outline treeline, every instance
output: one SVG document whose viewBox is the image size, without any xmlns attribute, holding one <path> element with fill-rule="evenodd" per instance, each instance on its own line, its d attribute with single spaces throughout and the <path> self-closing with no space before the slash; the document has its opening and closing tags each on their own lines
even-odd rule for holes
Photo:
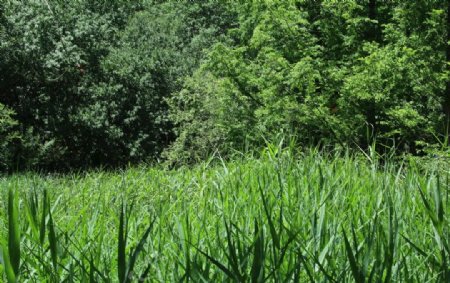
<svg viewBox="0 0 450 283">
<path fill-rule="evenodd" d="M 269 1 L 131 1 L 121 0 L 109 1 L 3 0 L 0 4 L 0 170 L 12 170 L 30 168 L 62 169 L 105 165 L 112 166 L 162 158 L 173 162 L 192 162 L 207 157 L 214 151 L 226 156 L 236 149 L 258 148 L 268 139 L 281 133 L 294 136 L 299 144 L 315 144 L 368 147 L 375 139 L 381 148 L 393 146 L 416 154 L 446 137 L 450 112 L 449 60 L 450 1 L 425 0 Z"/>
</svg>

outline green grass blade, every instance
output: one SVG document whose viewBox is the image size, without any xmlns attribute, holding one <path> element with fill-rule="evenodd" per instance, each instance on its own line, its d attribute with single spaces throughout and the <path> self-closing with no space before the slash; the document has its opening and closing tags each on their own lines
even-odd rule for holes
<svg viewBox="0 0 450 283">
<path fill-rule="evenodd" d="M 46 229 L 46 220 L 48 209 L 48 199 L 47 190 L 45 189 L 44 188 L 42 200 L 43 203 L 42 207 L 42 211 L 40 227 L 40 237 L 39 237 L 41 245 L 43 245 L 45 239 Z"/>
<path fill-rule="evenodd" d="M 267 200 L 265 196 L 261 185 L 259 183 L 259 186 L 258 186 L 263 204 L 264 211 L 266 215 L 268 222 L 271 235 L 273 243 L 274 243 L 274 247 L 278 250 L 280 249 L 280 242 L 279 235 L 275 226 L 273 222 L 271 213 L 269 211 Z"/>
<path fill-rule="evenodd" d="M 426 210 L 427 214 L 430 218 L 432 221 L 433 225 L 437 225 L 438 224 L 438 220 L 436 216 L 433 212 L 430 202 L 429 202 L 421 188 L 419 186 L 419 192 L 424 205 L 425 205 Z"/>
<path fill-rule="evenodd" d="M 444 207 L 442 199 L 441 190 L 441 184 L 439 175 L 437 175 L 436 184 L 434 192 L 434 196 L 436 211 L 437 219 L 439 223 L 439 226 L 441 226 L 444 220 Z"/>
<path fill-rule="evenodd" d="M 242 277 L 241 272 L 239 268 L 239 264 L 238 257 L 236 253 L 236 247 L 233 241 L 232 236 L 232 232 L 230 226 L 227 222 L 228 221 L 224 220 L 224 223 L 226 231 L 226 235 L 228 250 L 228 254 L 229 262 L 232 268 L 234 273 L 237 277 L 241 279 Z"/>
<path fill-rule="evenodd" d="M 254 235 L 255 240 L 254 244 L 253 261 L 252 265 L 251 274 L 252 279 L 251 281 L 252 283 L 256 283 L 263 282 L 264 280 L 264 237 L 263 230 L 259 229 L 257 220 L 255 218 L 255 222 Z"/>
<path fill-rule="evenodd" d="M 48 233 L 48 237 L 50 249 L 50 252 L 54 269 L 55 273 L 55 275 L 58 274 L 58 247 L 57 238 L 56 234 L 55 227 L 51 211 L 49 208 L 49 212 Z"/>
<path fill-rule="evenodd" d="M 354 278 L 356 282 L 364 282 L 364 278 L 357 264 L 357 262 L 354 254 L 346 234 L 344 230 L 343 232 L 343 236 L 344 240 L 345 248 L 351 269 L 353 277 Z"/>
<path fill-rule="evenodd" d="M 144 234 L 141 238 L 138 244 L 134 250 L 131 254 L 129 260 L 128 269 L 127 267 L 126 276 L 128 278 L 130 278 L 133 273 L 136 261 L 140 253 L 144 248 L 144 245 L 152 229 L 156 219 L 154 219 L 146 230 Z"/>
<path fill-rule="evenodd" d="M 197 248 L 196 249 L 211 262 L 222 271 L 231 279 L 236 280 L 238 283 L 239 281 L 239 277 L 235 276 L 236 275 L 221 263 L 217 260 L 212 257 L 205 252 L 202 251 Z"/>
<path fill-rule="evenodd" d="M 35 191 L 31 192 L 33 193 L 30 193 L 24 202 L 24 205 L 28 221 L 28 224 L 31 230 L 31 236 L 38 240 L 39 238 L 38 225 L 39 227 L 38 206 L 37 195 Z"/>
<path fill-rule="evenodd" d="M 10 263 L 13 270 L 16 278 L 19 277 L 20 259 L 21 255 L 20 236 L 19 218 L 18 205 L 18 199 L 17 192 L 10 188 L 8 194 L 8 251 Z"/>
<path fill-rule="evenodd" d="M 95 271 L 93 262 L 92 255 L 89 261 L 89 281 L 90 283 L 94 283 L 96 282 L 95 278 L 95 274 L 94 271 Z"/>
<path fill-rule="evenodd" d="M 144 282 L 149 281 L 148 275 L 150 271 L 151 265 L 152 264 L 148 264 L 145 270 L 144 271 L 139 277 L 138 281 L 140 282 Z"/>
<path fill-rule="evenodd" d="M 316 281 L 314 278 L 314 272 L 312 266 L 310 266 L 308 259 L 299 252 L 298 258 L 301 263 L 302 263 L 308 277 L 311 283 Z"/>
<path fill-rule="evenodd" d="M 127 267 L 126 262 L 126 242 L 127 240 L 125 236 L 126 230 L 125 217 L 124 213 L 125 208 L 123 202 L 121 206 L 119 225 L 118 236 L 118 255 L 117 264 L 118 276 L 119 282 L 123 283 L 126 282 L 126 271 Z"/>
<path fill-rule="evenodd" d="M 2 247 L 2 256 L 5 272 L 7 280 L 8 283 L 16 283 L 17 281 L 17 279 L 15 273 L 11 264 L 10 257 L 8 251 L 9 250 L 5 247 Z"/>
<path fill-rule="evenodd" d="M 434 257 L 431 257 L 434 255 L 430 255 L 420 248 L 409 239 L 403 235 L 402 236 L 405 240 L 413 249 L 430 262 L 433 267 L 437 267 L 441 265 L 436 261 Z"/>
</svg>

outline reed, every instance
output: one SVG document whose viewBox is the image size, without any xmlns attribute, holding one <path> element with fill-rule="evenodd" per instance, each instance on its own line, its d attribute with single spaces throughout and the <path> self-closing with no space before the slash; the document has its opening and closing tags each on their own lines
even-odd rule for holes
<svg viewBox="0 0 450 283">
<path fill-rule="evenodd" d="M 170 170 L 159 168 L 132 168 L 119 172 L 90 172 L 65 176 L 16 175 L 0 179 L 0 230 L 2 249 L 1 266 L 3 279 L 9 282 L 252 282 L 450 282 L 449 217 L 449 171 L 425 171 L 413 161 L 393 161 L 344 153 L 322 153 L 317 150 L 301 154 L 274 146 L 257 158 L 247 157 L 234 161 L 203 164 L 195 167 Z"/>
</svg>

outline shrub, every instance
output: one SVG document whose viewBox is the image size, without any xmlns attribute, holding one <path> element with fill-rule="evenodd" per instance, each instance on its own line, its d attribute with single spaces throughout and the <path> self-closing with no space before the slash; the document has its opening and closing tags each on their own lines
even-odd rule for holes
<svg viewBox="0 0 450 283">
<path fill-rule="evenodd" d="M 18 134 L 15 130 L 15 126 L 17 125 L 17 121 L 13 119 L 14 112 L 0 103 L 0 170 L 5 170 L 9 169 L 12 163 L 13 142 L 19 138 Z"/>
</svg>

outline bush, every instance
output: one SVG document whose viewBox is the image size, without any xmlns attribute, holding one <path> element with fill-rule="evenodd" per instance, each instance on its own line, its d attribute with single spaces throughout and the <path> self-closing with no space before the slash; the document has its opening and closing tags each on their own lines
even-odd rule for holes
<svg viewBox="0 0 450 283">
<path fill-rule="evenodd" d="M 17 123 L 12 117 L 15 113 L 10 109 L 9 109 L 0 103 L 0 170 L 5 170 L 10 169 L 12 164 L 13 142 L 19 138 L 18 134 L 14 129 Z"/>
</svg>

